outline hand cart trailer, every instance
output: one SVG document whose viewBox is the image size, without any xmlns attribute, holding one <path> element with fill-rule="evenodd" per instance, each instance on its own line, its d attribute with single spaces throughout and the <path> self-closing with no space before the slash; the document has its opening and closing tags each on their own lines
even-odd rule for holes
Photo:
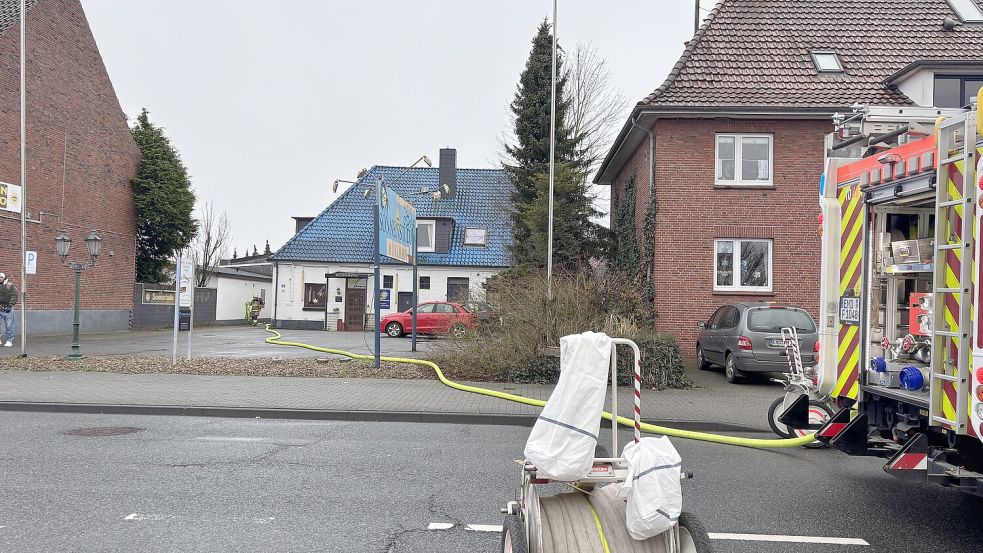
<svg viewBox="0 0 983 553">
<path fill-rule="evenodd" d="M 618 485 L 625 481 L 628 470 L 627 460 L 622 457 L 611 457 L 604 447 L 598 445 L 591 470 L 585 478 L 572 482 L 562 482 L 571 490 L 554 495 L 540 495 L 539 486 L 549 484 L 550 480 L 538 476 L 536 467 L 528 461 L 522 461 L 520 499 L 508 503 L 501 511 L 506 515 L 502 533 L 501 551 L 505 553 L 712 553 L 712 547 L 707 532 L 693 515 L 683 512 L 674 526 L 666 532 L 643 541 L 633 539 L 626 528 L 626 501 L 617 495 Z M 614 455 L 620 451 L 618 442 L 617 345 L 630 346 L 634 355 L 634 441 L 640 442 L 640 351 L 632 340 L 613 338 L 610 363 L 612 420 L 611 445 Z M 682 472 L 681 479 L 692 478 L 692 473 Z"/>
</svg>

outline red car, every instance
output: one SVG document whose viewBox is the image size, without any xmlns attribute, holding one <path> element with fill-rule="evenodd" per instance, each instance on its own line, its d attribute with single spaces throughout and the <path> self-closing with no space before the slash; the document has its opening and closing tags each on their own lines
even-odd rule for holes
<svg viewBox="0 0 983 553">
<path fill-rule="evenodd" d="M 477 326 L 477 315 L 458 303 L 448 302 L 426 302 L 418 305 L 417 318 L 417 333 L 424 334 L 451 333 L 456 337 L 460 337 Z M 398 337 L 412 332 L 412 308 L 406 311 L 390 314 L 382 319 L 380 326 L 381 331 L 392 337 Z"/>
</svg>

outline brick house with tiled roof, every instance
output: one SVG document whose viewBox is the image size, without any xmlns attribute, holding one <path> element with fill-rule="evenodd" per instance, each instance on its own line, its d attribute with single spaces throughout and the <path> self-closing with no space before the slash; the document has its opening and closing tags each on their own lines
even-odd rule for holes
<svg viewBox="0 0 983 553">
<path fill-rule="evenodd" d="M 62 266 L 54 246 L 54 239 L 62 229 L 73 239 L 69 260 L 86 259 L 83 237 L 95 229 L 103 239 L 102 253 L 95 268 L 84 271 L 82 278 L 82 330 L 127 330 L 134 301 L 136 222 L 130 179 L 135 175 L 141 155 L 135 143 L 79 0 L 28 0 L 26 17 L 27 183 L 27 251 L 37 251 L 37 275 L 27 275 L 29 335 L 71 333 L 74 298 L 74 273 Z M 20 111 L 19 0 L 0 0 L 0 181 L 17 185 L 20 181 Z M 20 291 L 24 288 L 20 280 L 20 214 L 0 210 L 0 270 L 9 276 Z M 16 332 L 20 335 L 20 313 Z"/>
<path fill-rule="evenodd" d="M 828 0 L 721 0 L 689 42 L 663 84 L 636 105 L 599 169 L 594 183 L 611 186 L 612 229 L 619 206 L 626 201 L 626 184 L 634 178 L 635 219 L 639 234 L 651 201 L 655 214 L 652 277 L 656 294 L 657 329 L 675 333 L 686 351 L 693 353 L 698 322 L 705 321 L 724 303 L 760 300 L 793 303 L 818 314 L 820 246 L 818 231 L 818 183 L 824 161 L 824 136 L 833 130 L 831 115 L 861 104 L 956 107 L 965 105 L 983 80 L 983 0 Z"/>
</svg>

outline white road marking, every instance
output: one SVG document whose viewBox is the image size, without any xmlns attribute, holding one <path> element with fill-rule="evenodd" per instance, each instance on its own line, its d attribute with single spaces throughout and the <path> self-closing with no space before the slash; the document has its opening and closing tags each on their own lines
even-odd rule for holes
<svg viewBox="0 0 983 553">
<path fill-rule="evenodd" d="M 427 530 L 447 530 L 451 529 L 456 525 L 453 523 L 430 523 Z"/>
<path fill-rule="evenodd" d="M 255 518 L 253 519 L 253 523 L 258 524 L 268 524 L 274 520 L 275 520 L 275 517 L 267 517 L 265 518 Z"/>
<path fill-rule="evenodd" d="M 467 530 L 479 532 L 502 532 L 503 528 L 501 525 L 487 525 L 473 524 L 469 524 L 465 526 L 466 531 Z"/>
<path fill-rule="evenodd" d="M 823 544 L 854 545 L 869 546 L 870 544 L 863 539 L 855 538 L 826 537 L 812 536 L 802 536 L 755 534 L 721 533 L 714 533 L 710 532 L 709 537 L 715 540 L 763 541 L 770 542 L 809 543 Z"/>
<path fill-rule="evenodd" d="M 267 441 L 269 438 L 259 437 L 234 437 L 212 436 L 205 436 L 196 438 L 198 441 L 212 441 L 245 442 L 254 442 Z"/>
</svg>

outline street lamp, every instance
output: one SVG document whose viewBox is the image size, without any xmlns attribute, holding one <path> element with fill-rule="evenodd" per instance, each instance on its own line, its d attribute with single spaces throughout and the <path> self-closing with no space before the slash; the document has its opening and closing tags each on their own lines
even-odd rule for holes
<svg viewBox="0 0 983 553">
<path fill-rule="evenodd" d="M 73 339 L 70 354 L 64 359 L 81 359 L 79 339 L 80 317 L 80 278 L 83 270 L 94 267 L 101 250 L 101 244 L 102 240 L 94 230 L 84 240 L 91 262 L 66 262 L 72 242 L 71 238 L 62 231 L 55 239 L 55 247 L 63 265 L 75 271 L 75 297 L 74 308 Z"/>
</svg>

